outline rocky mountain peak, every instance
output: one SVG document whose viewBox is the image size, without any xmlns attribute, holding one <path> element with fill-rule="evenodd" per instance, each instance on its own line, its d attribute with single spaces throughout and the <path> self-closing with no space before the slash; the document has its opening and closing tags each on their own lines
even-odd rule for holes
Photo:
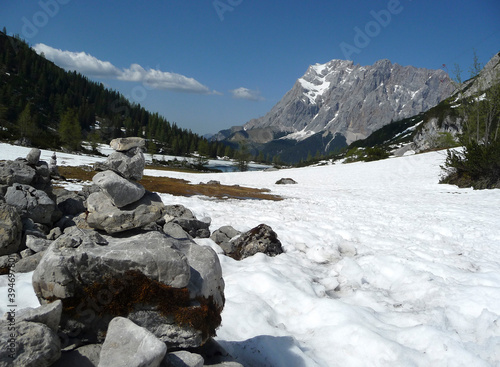
<svg viewBox="0 0 500 367">
<path fill-rule="evenodd" d="M 303 76 L 298 79 L 291 90 L 263 117 L 249 121 L 243 128 L 247 131 L 258 129 L 270 130 L 275 134 L 288 133 L 290 139 L 300 140 L 300 137 L 307 137 L 314 133 L 322 132 L 343 135 L 349 143 L 356 140 L 366 138 L 369 134 L 392 121 L 412 116 L 431 108 L 450 95 L 453 91 L 452 82 L 444 70 L 432 70 L 396 64 L 384 58 L 368 66 L 354 65 L 352 61 L 344 60 L 333 60 L 323 64 L 311 65 Z"/>
</svg>

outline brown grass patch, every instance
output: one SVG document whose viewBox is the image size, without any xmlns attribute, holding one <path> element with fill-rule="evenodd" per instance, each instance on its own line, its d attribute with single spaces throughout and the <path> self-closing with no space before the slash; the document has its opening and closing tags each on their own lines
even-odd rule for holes
<svg viewBox="0 0 500 367">
<path fill-rule="evenodd" d="M 171 194 L 177 196 L 189 196 L 200 195 L 222 199 L 246 199 L 269 200 L 278 201 L 283 199 L 279 196 L 270 194 L 270 189 L 260 189 L 245 187 L 237 185 L 231 185 L 233 186 L 214 184 L 192 184 L 188 181 L 174 178 L 162 177 L 144 176 L 140 183 L 148 190 L 154 192 Z M 58 168 L 60 174 L 69 180 L 91 181 L 93 176 L 97 173 L 91 167 L 74 167 L 62 166 Z"/>
</svg>

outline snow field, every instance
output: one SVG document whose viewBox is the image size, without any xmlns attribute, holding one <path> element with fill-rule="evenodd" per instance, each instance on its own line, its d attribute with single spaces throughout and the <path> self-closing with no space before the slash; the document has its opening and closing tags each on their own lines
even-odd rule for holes
<svg viewBox="0 0 500 367">
<path fill-rule="evenodd" d="M 216 180 L 224 184 L 266 188 L 286 199 L 278 202 L 251 200 L 218 200 L 205 197 L 177 197 L 161 194 L 164 204 L 181 204 L 191 209 L 199 218 L 210 217 L 212 231 L 224 225 L 230 225 L 243 232 L 265 222 L 276 231 L 286 253 L 272 258 L 260 254 L 239 262 L 220 255 L 226 287 L 226 304 L 216 339 L 245 366 L 500 366 L 500 245 L 500 190 L 474 191 L 438 183 L 445 154 L 437 152 L 378 161 L 267 172 L 196 174 L 147 170 L 145 174 L 183 178 L 195 183 Z M 22 286 L 19 305 L 37 305 L 28 286 Z M 292 177 L 298 185 L 274 185 L 281 177 Z M 196 239 L 201 245 L 210 246 L 220 254 L 220 249 L 210 239 Z M 2 300 L 6 284 L 1 284 Z"/>
</svg>

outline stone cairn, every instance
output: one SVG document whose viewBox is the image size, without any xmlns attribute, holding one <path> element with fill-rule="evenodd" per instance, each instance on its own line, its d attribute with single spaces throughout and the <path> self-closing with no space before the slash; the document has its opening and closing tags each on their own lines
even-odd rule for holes
<svg viewBox="0 0 500 367">
<path fill-rule="evenodd" d="M 93 183 L 98 187 L 99 191 L 91 193 L 87 200 L 87 223 L 92 228 L 105 231 L 110 234 L 117 233 L 154 223 L 162 217 L 164 206 L 158 194 L 147 192 L 143 186 L 137 182 L 142 178 L 145 165 L 145 160 L 142 150 L 145 144 L 144 138 L 123 138 L 111 141 L 110 145 L 115 150 L 104 163 L 94 165 L 95 169 L 101 171 L 93 177 Z"/>
<path fill-rule="evenodd" d="M 54 153 L 50 165 L 40 160 L 40 150 L 33 148 L 26 158 L 0 162 L 0 274 L 34 271 L 32 281 L 35 292 L 42 305 L 35 309 L 16 310 L 6 314 L 0 322 L 0 338 L 11 342 L 0 344 L 0 366 L 72 366 L 76 367 L 91 366 L 115 367 L 130 366 L 240 366 L 212 338 L 221 322 L 221 313 L 225 302 L 222 272 L 218 256 L 210 247 L 198 245 L 192 238 L 210 236 L 210 220 L 198 220 L 190 210 L 180 205 L 164 205 L 159 195 L 148 191 L 139 182 L 143 176 L 145 165 L 143 150 L 145 142 L 142 138 L 114 139 L 110 144 L 114 151 L 105 162 L 97 164 L 92 186 L 86 186 L 78 193 L 52 187 L 51 178 L 60 179 Z M 239 261 L 260 251 L 272 257 L 283 252 L 276 233 L 268 226 L 262 224 L 243 234 L 229 226 L 221 227 L 211 237 L 222 249 L 225 254 Z M 12 324 L 18 332 L 12 337 Z"/>
<path fill-rule="evenodd" d="M 238 364 L 211 338 L 222 321 L 220 315 L 224 305 L 224 283 L 218 255 L 209 247 L 197 245 L 192 236 L 209 237 L 209 221 L 198 221 L 188 209 L 175 205 L 165 206 L 158 194 L 149 192 L 138 182 L 143 176 L 145 161 L 143 151 L 145 141 L 139 137 L 112 140 L 113 152 L 104 163 L 96 165 L 97 174 L 93 178 L 93 185 L 76 194 L 63 189 L 51 189 L 49 165 L 38 161 L 41 151 L 34 149 L 26 159 L 0 163 L 0 212 L 5 213 L 0 219 L 0 234 L 7 239 L 1 259 L 9 272 L 34 270 L 33 287 L 42 307 L 6 314 L 0 322 L 0 335 L 8 341 L 10 327 L 14 322 L 19 332 L 16 336 L 14 358 L 8 344 L 0 346 L 0 366 L 154 366 L 192 366 Z M 20 259 L 19 251 L 26 252 L 26 258 Z"/>
</svg>

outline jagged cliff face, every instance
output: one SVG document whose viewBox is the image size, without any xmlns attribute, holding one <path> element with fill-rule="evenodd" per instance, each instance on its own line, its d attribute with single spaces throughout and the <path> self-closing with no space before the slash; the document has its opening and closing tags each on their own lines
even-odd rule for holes
<svg viewBox="0 0 500 367">
<path fill-rule="evenodd" d="M 476 77 L 464 82 L 461 89 L 456 92 L 452 97 L 452 102 L 443 102 L 444 107 L 442 107 L 445 111 L 440 118 L 434 117 L 424 120 L 422 125 L 413 139 L 412 149 L 419 152 L 432 148 L 433 141 L 442 133 L 447 133 L 456 138 L 462 133 L 463 126 L 463 117 L 458 116 L 453 110 L 461 105 L 460 99 L 479 94 L 483 91 L 499 83 L 500 79 L 500 53 L 496 53 L 490 60 Z"/>
<path fill-rule="evenodd" d="M 319 132 L 339 133 L 346 137 L 348 143 L 365 138 L 373 132 L 392 121 L 412 116 L 431 108 L 450 95 L 453 91 L 451 80 L 443 70 L 420 69 L 410 66 L 404 67 L 383 59 L 370 66 L 354 65 L 352 61 L 333 60 L 327 63 L 310 66 L 304 76 L 298 79 L 292 89 L 263 117 L 249 121 L 244 127 L 247 132 L 256 129 L 263 129 L 277 133 L 289 133 L 288 138 L 300 140 Z"/>
</svg>

